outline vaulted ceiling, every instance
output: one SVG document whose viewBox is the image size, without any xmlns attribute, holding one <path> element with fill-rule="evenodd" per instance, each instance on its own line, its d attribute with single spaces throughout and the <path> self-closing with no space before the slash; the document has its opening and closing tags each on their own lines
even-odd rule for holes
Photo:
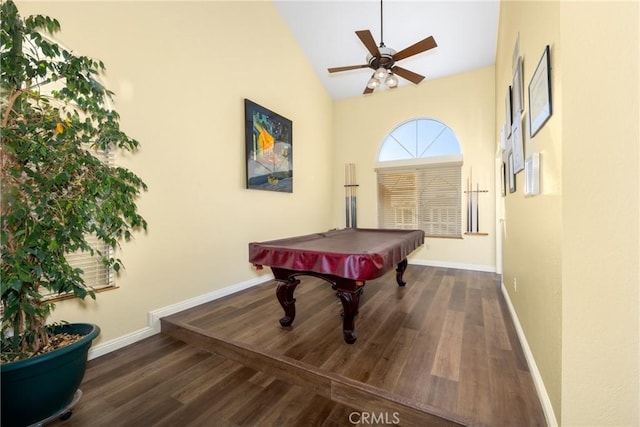
<svg viewBox="0 0 640 427">
<path fill-rule="evenodd" d="M 399 51 L 429 36 L 433 36 L 438 46 L 425 52 L 400 60 L 397 65 L 424 76 L 429 80 L 495 64 L 499 9 L 500 0 L 472 1 L 417 1 L 385 0 L 382 5 L 382 17 L 383 41 L 386 46 Z M 351 1 L 276 0 L 275 4 L 313 68 L 333 99 L 361 96 L 372 73 L 370 68 L 359 69 L 329 74 L 327 69 L 333 67 L 366 64 L 367 50 L 354 31 L 370 29 L 376 43 L 380 44 L 381 30 L 381 2 L 368 0 Z M 400 86 L 414 84 L 400 77 Z"/>
</svg>

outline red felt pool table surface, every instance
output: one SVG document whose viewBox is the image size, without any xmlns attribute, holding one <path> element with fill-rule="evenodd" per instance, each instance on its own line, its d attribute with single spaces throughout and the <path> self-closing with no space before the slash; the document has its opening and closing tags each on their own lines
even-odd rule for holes
<svg viewBox="0 0 640 427">
<path fill-rule="evenodd" d="M 380 277 L 407 258 L 409 254 L 424 243 L 424 232 L 419 230 L 372 229 L 349 228 L 263 242 L 254 242 L 249 244 L 249 261 L 254 265 L 280 268 L 297 271 L 308 271 L 320 274 L 329 274 L 344 278 L 361 281 L 371 280 Z"/>
</svg>

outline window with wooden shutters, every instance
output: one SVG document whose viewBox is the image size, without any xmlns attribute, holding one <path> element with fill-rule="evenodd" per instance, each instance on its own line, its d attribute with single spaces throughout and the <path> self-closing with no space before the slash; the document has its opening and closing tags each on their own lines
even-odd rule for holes
<svg viewBox="0 0 640 427">
<path fill-rule="evenodd" d="M 439 121 L 428 119 L 417 119 L 403 123 L 392 131 L 382 144 L 378 158 L 378 224 L 380 228 L 423 229 L 427 236 L 460 238 L 462 234 L 462 214 L 461 203 L 462 199 L 461 178 L 462 157 L 459 144 L 452 130 Z"/>
</svg>

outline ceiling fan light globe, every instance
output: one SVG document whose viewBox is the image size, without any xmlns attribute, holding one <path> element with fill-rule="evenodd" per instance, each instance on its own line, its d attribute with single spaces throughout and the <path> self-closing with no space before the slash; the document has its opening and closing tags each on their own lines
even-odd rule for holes
<svg viewBox="0 0 640 427">
<path fill-rule="evenodd" d="M 389 87 L 396 87 L 398 84 L 398 80 L 396 76 L 391 73 L 390 73 L 386 79 L 385 80 L 385 84 Z"/>
<path fill-rule="evenodd" d="M 377 88 L 380 84 L 379 81 L 374 78 L 372 78 L 368 81 L 367 86 L 369 89 L 373 89 Z"/>
<path fill-rule="evenodd" d="M 375 71 L 374 77 L 379 80 L 382 81 L 384 81 L 387 77 L 389 74 L 387 70 L 385 68 L 381 67 Z"/>
</svg>

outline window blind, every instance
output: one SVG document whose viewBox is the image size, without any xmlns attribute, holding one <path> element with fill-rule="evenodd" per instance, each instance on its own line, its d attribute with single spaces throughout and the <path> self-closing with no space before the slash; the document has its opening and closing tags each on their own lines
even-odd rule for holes
<svg viewBox="0 0 640 427">
<path fill-rule="evenodd" d="M 382 168 L 377 170 L 378 182 L 378 223 L 381 228 L 418 229 L 424 230 L 426 235 L 432 237 L 461 237 L 462 233 L 461 190 L 461 164 L 449 164 L 444 165 L 440 164 L 431 164 L 404 170 Z"/>
<path fill-rule="evenodd" d="M 100 256 L 97 251 L 101 252 L 103 256 L 111 257 L 115 254 L 113 249 L 101 241 L 95 235 L 87 235 L 86 240 L 94 250 L 94 254 L 80 251 L 66 254 L 66 258 L 72 268 L 78 268 L 83 271 L 82 275 L 86 287 L 95 291 L 102 290 L 109 288 L 115 288 L 115 273 L 112 268 L 103 263 Z M 93 149 L 87 148 L 89 152 L 108 165 L 114 165 L 114 150 L 97 151 Z M 43 296 L 49 298 L 65 298 L 66 295 L 51 294 Z"/>
</svg>

